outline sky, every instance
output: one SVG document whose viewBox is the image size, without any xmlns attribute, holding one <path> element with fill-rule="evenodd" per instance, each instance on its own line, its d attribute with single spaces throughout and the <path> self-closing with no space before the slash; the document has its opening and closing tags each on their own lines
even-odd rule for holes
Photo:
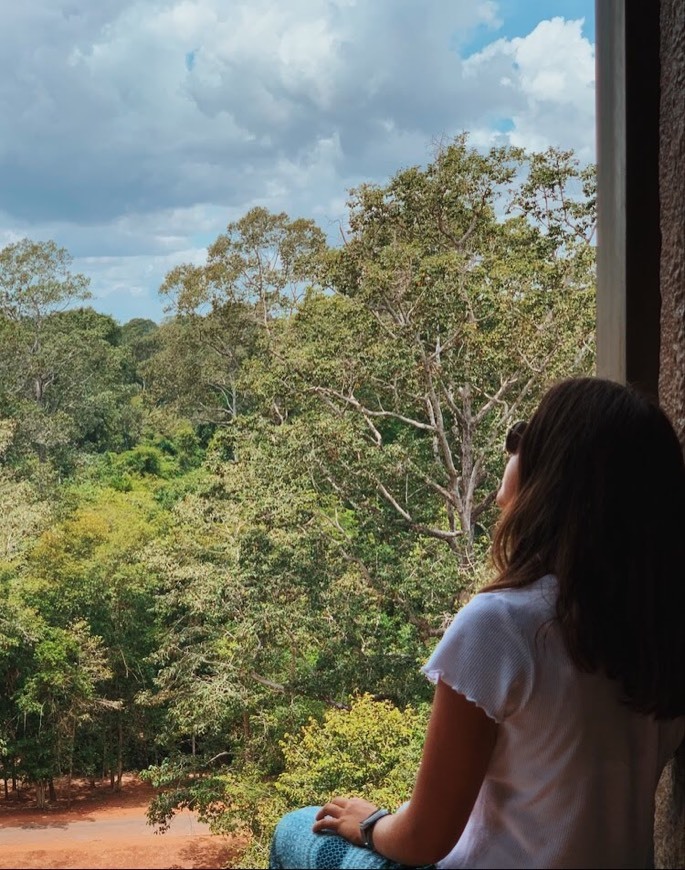
<svg viewBox="0 0 685 870">
<path fill-rule="evenodd" d="M 203 263 L 207 246 L 232 222 L 256 205 L 316 220 L 334 243 L 340 222 L 345 223 L 347 191 L 362 182 L 386 182 L 398 169 L 429 162 L 435 144 L 467 130 L 478 149 L 505 142 L 539 151 L 551 145 L 574 149 L 582 162 L 594 161 L 594 0 L 164 0 L 0 0 L 0 248 L 22 238 L 56 241 L 73 255 L 73 269 L 90 276 L 93 307 L 123 322 L 138 316 L 160 321 L 165 315 L 158 289 L 169 269 L 181 263 Z"/>
</svg>

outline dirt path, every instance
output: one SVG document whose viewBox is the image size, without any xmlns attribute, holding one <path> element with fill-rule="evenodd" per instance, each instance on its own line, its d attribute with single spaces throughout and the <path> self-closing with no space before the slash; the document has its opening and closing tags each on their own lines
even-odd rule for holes
<svg viewBox="0 0 685 870">
<path fill-rule="evenodd" d="M 11 870 L 26 868 L 57 868 L 64 870 L 85 868 L 127 868 L 131 870 L 183 868 L 222 868 L 231 857 L 234 850 L 228 840 L 210 835 L 206 826 L 199 823 L 191 813 L 184 812 L 175 817 L 168 832 L 160 836 L 146 823 L 145 812 L 153 790 L 129 776 L 120 794 L 113 794 L 105 787 L 94 790 L 79 788 L 73 807 L 68 812 L 61 806 L 41 811 L 30 805 L 17 807 L 4 801 L 0 802 L 0 869 Z"/>
</svg>

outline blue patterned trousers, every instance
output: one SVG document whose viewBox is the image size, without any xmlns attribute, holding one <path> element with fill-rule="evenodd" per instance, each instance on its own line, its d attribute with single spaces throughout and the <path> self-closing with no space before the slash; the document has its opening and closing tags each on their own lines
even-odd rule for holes
<svg viewBox="0 0 685 870">
<path fill-rule="evenodd" d="M 401 870 L 404 866 L 390 860 L 371 850 L 353 845 L 340 836 L 330 833 L 312 833 L 312 826 L 319 807 L 307 807 L 288 814 L 281 819 L 276 829 L 272 843 L 269 870 L 334 870 L 396 870 Z"/>
</svg>

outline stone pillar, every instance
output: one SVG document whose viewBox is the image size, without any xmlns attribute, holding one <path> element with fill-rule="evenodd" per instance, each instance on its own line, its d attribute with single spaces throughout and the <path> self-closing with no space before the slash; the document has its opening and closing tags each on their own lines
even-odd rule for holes
<svg viewBox="0 0 685 870">
<path fill-rule="evenodd" d="M 659 185 L 660 189 L 660 219 L 662 240 L 660 274 L 661 298 L 661 341 L 659 387 L 660 401 L 669 414 L 685 448 L 685 4 L 680 0 L 661 0 L 661 68 Z"/>
<path fill-rule="evenodd" d="M 659 177 L 661 245 L 660 277 L 661 299 L 661 327 L 659 385 L 659 401 L 670 416 L 685 450 L 685 4 L 680 0 L 660 0 L 660 63 L 661 67 Z M 663 868 L 685 868 L 685 744 L 663 775 L 657 794 L 657 808 L 655 824 L 655 866 Z"/>
</svg>

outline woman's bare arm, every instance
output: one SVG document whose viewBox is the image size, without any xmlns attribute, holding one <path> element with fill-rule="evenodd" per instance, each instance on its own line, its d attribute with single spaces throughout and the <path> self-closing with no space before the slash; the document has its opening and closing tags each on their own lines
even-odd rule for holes
<svg viewBox="0 0 685 870">
<path fill-rule="evenodd" d="M 480 708 L 439 680 L 437 686 L 425 744 L 416 783 L 409 806 L 401 812 L 381 819 L 373 829 L 374 850 L 394 861 L 413 866 L 433 863 L 444 857 L 457 842 L 472 811 L 494 748 L 498 725 Z M 374 805 L 360 799 L 335 798 L 319 811 L 313 831 L 332 830 L 359 845 L 363 844 L 358 824 L 376 809 Z"/>
</svg>

